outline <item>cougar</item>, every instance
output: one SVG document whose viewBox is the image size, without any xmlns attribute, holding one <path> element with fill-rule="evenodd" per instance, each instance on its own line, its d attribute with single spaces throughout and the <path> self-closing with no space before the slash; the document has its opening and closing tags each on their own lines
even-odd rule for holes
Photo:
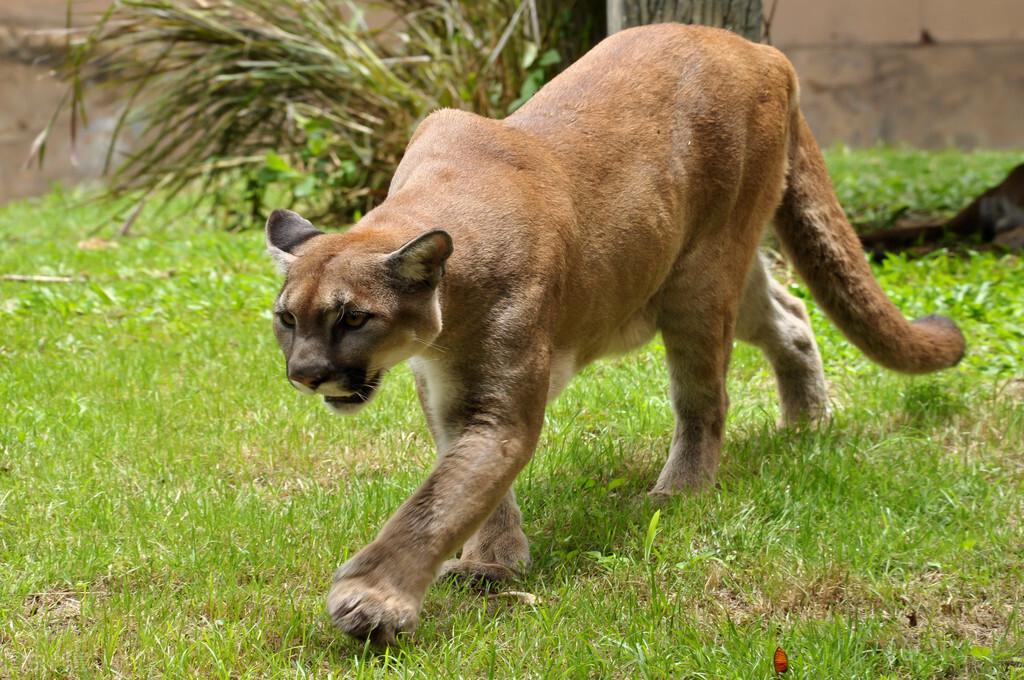
<svg viewBox="0 0 1024 680">
<path fill-rule="evenodd" d="M 355 413 L 373 399 L 388 369 L 408 359 L 439 456 L 434 470 L 369 543 L 336 571 L 326 604 L 340 630 L 383 645 L 416 626 L 425 591 L 441 572 L 498 579 L 515 575 L 529 565 L 529 550 L 511 485 L 536 448 L 546 407 L 576 372 L 599 357 L 640 347 L 660 331 L 665 347 L 676 421 L 666 462 L 651 491 L 656 498 L 705 487 L 716 477 L 727 405 L 725 378 L 734 336 L 761 348 L 774 368 L 785 420 L 814 419 L 827 413 L 828 399 L 819 354 L 803 304 L 771 279 L 756 252 L 764 226 L 771 222 L 784 250 L 822 308 L 843 333 L 872 360 L 895 371 L 923 373 L 955 365 L 964 353 L 964 339 L 953 322 L 934 315 L 908 323 L 880 289 L 834 193 L 821 154 L 798 106 L 797 78 L 782 53 L 718 29 L 667 24 L 625 30 L 603 41 L 503 121 L 445 109 L 427 116 L 413 134 L 384 201 L 344 233 L 323 233 L 294 212 L 276 210 L 266 223 L 268 249 L 286 276 L 274 306 L 274 330 L 286 359 L 288 380 L 338 413 Z"/>
</svg>

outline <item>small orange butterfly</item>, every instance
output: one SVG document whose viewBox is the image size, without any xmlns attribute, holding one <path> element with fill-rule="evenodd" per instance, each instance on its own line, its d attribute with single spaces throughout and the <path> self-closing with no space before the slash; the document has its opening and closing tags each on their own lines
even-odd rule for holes
<svg viewBox="0 0 1024 680">
<path fill-rule="evenodd" d="M 781 647 L 777 647 L 774 653 L 773 662 L 775 672 L 780 674 L 788 671 L 789 665 L 787 654 Z"/>
</svg>

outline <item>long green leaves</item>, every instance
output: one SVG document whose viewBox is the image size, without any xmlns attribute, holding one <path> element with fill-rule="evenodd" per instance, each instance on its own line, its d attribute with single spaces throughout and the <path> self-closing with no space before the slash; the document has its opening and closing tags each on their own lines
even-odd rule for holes
<svg viewBox="0 0 1024 680">
<path fill-rule="evenodd" d="M 70 90 L 63 105 L 71 108 L 75 122 L 85 118 L 84 93 L 97 88 L 113 89 L 125 104 L 106 155 L 113 195 L 159 194 L 168 198 L 197 183 L 203 190 L 195 193 L 227 226 L 240 227 L 256 223 L 269 203 L 297 205 L 313 215 L 347 222 L 380 201 L 413 126 L 433 109 L 453 106 L 499 116 L 560 63 L 557 48 L 564 45 L 572 4 L 541 0 L 484 0 L 466 4 L 445 0 L 403 0 L 387 3 L 351 3 L 338 0 L 118 0 L 72 48 L 63 72 Z M 46 132 L 37 147 L 40 161 L 45 150 Z M 536 64 L 531 56 L 540 52 L 548 56 Z M 270 162 L 270 152 L 286 163 Z"/>
</svg>

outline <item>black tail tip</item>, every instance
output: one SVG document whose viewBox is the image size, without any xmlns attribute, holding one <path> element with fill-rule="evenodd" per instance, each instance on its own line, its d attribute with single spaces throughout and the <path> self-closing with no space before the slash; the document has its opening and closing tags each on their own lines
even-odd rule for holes
<svg viewBox="0 0 1024 680">
<path fill-rule="evenodd" d="M 928 327 L 938 332 L 943 338 L 944 354 L 948 354 L 949 358 L 947 365 L 949 367 L 957 365 L 964 357 L 966 350 L 966 341 L 958 325 L 951 319 L 941 315 L 931 314 L 915 320 L 913 325 Z"/>
</svg>

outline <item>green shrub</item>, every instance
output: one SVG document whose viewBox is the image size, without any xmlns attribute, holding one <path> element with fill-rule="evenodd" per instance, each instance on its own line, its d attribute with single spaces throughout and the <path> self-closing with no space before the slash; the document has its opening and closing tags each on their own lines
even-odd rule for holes
<svg viewBox="0 0 1024 680">
<path fill-rule="evenodd" d="M 385 3 L 306 0 L 118 0 L 71 49 L 63 73 L 69 84 L 73 126 L 85 116 L 83 93 L 92 88 L 114 88 L 125 104 L 107 154 L 110 195 L 137 197 L 158 194 L 164 201 L 188 186 L 218 222 L 234 228 L 255 225 L 272 206 L 291 205 L 316 217 L 344 224 L 382 200 L 390 177 L 414 125 L 433 109 L 453 106 L 500 118 L 526 99 L 559 67 L 587 47 L 592 27 L 573 12 L 575 3 L 550 0 L 488 0 L 463 3 L 446 0 L 401 0 Z M 369 10 L 384 11 L 385 26 L 371 27 L 364 17 Z M 114 149 L 131 136 L 130 154 L 118 156 Z"/>
</svg>

